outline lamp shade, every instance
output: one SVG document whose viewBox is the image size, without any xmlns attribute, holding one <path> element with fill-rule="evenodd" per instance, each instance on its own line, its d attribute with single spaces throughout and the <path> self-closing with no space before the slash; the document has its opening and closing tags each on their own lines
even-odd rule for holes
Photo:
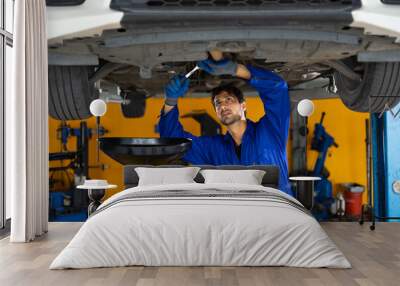
<svg viewBox="0 0 400 286">
<path fill-rule="evenodd" d="M 308 117 L 312 115 L 314 111 L 314 105 L 312 101 L 308 99 L 304 99 L 300 101 L 297 106 L 297 110 L 300 115 L 304 117 Z"/>
<path fill-rule="evenodd" d="M 106 112 L 107 110 L 107 106 L 104 100 L 100 99 L 96 99 L 92 101 L 89 107 L 90 111 L 93 116 L 99 117 L 103 116 Z"/>
</svg>

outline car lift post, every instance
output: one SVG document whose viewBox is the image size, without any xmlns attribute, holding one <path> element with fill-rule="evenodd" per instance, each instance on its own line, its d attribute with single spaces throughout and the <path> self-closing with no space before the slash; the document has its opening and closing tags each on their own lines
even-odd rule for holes
<svg viewBox="0 0 400 286">
<path fill-rule="evenodd" d="M 400 156 L 400 150 L 398 147 L 400 144 L 400 113 L 385 112 L 383 116 L 376 114 L 370 114 L 370 121 L 366 123 L 367 135 L 367 150 L 368 190 L 368 204 L 363 206 L 363 212 L 370 209 L 372 223 L 370 226 L 371 231 L 375 229 L 375 219 L 386 221 L 391 220 L 400 220 L 400 164 L 398 159 Z M 364 221 L 363 214 L 360 220 L 361 225 Z M 400 104 L 395 108 L 400 110 Z"/>
</svg>

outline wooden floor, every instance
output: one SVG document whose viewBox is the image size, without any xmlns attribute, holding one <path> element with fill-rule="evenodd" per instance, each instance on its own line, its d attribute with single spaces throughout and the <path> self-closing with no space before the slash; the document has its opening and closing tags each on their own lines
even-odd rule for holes
<svg viewBox="0 0 400 286">
<path fill-rule="evenodd" d="M 132 285 L 143 286 L 164 285 L 168 286 L 191 285 L 224 285 L 228 286 L 243 285 L 249 286 L 274 285 L 379 285 L 385 286 L 400 285 L 400 223 L 379 223 L 375 231 L 370 231 L 368 225 L 360 226 L 356 223 L 336 222 L 334 223 L 324 223 L 323 227 L 344 253 L 352 264 L 353 268 L 348 270 L 328 269 L 311 269 L 280 267 L 131 267 L 76 270 L 48 270 L 48 266 L 55 257 L 59 253 L 80 227 L 80 223 L 50 223 L 49 233 L 42 238 L 27 244 L 10 244 L 7 237 L 0 241 L 0 286 L 33 285 L 72 286 L 103 285 Z"/>
</svg>

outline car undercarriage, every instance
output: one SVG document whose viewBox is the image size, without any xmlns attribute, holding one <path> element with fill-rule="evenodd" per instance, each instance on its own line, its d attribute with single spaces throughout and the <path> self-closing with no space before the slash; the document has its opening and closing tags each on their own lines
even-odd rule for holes
<svg viewBox="0 0 400 286">
<path fill-rule="evenodd" d="M 175 74 L 185 74 L 195 66 L 197 61 L 206 59 L 210 50 L 219 49 L 225 56 L 241 63 L 269 69 L 281 75 L 287 82 L 291 90 L 306 90 L 311 86 L 328 92 L 322 92 L 312 98 L 325 98 L 327 94 L 341 97 L 346 106 L 355 111 L 368 112 L 377 112 L 386 105 L 392 106 L 399 101 L 400 88 L 388 78 L 400 77 L 400 46 L 392 36 L 367 34 L 364 29 L 351 26 L 351 11 L 359 7 L 360 1 L 289 1 L 285 7 L 283 1 L 260 1 L 256 3 L 239 1 L 210 2 L 178 0 L 146 1 L 135 1 L 111 0 L 110 8 L 123 12 L 119 27 L 94 31 L 85 36 L 79 33 L 75 36 L 60 37 L 49 40 L 49 65 L 56 67 L 60 79 L 70 72 L 63 70 L 76 66 L 87 66 L 87 84 L 92 85 L 101 80 L 103 86 L 115 85 L 124 94 L 140 94 L 142 98 L 163 96 L 164 85 Z M 201 71 L 192 75 L 189 96 L 198 96 L 226 81 L 233 81 L 248 91 L 244 82 L 231 77 L 216 78 Z M 364 87 L 372 79 L 376 84 Z M 231 6 L 242 2 L 247 5 Z M 136 96 L 131 96 L 132 102 Z"/>
</svg>

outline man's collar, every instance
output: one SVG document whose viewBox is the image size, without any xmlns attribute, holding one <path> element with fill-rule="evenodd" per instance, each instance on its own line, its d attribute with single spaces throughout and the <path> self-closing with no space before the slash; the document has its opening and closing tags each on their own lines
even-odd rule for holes
<svg viewBox="0 0 400 286">
<path fill-rule="evenodd" d="M 254 122 L 249 119 L 246 118 L 246 128 L 242 138 L 244 138 L 245 135 L 251 130 L 253 130 L 254 124 Z M 230 133 L 228 132 L 230 131 L 227 131 L 224 136 L 224 140 L 227 141 L 232 140 L 233 142 L 233 139 Z"/>
</svg>

